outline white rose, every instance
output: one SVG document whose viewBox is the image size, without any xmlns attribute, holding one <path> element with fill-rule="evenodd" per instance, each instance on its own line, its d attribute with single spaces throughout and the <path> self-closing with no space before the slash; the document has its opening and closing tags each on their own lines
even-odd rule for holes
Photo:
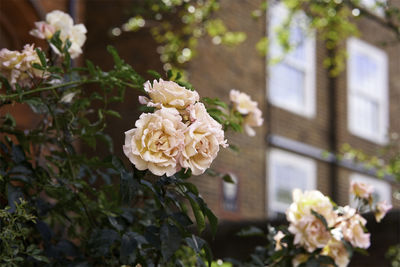
<svg viewBox="0 0 400 267">
<path fill-rule="evenodd" d="M 374 189 L 373 186 L 362 182 L 356 181 L 352 181 L 350 191 L 353 194 L 357 197 L 364 199 L 369 199 L 372 195 Z"/>
<path fill-rule="evenodd" d="M 275 246 L 275 250 L 280 250 L 282 249 L 282 245 L 285 246 L 287 245 L 285 243 L 281 244 L 281 241 L 285 236 L 282 231 L 278 231 L 273 238 L 276 243 Z"/>
<path fill-rule="evenodd" d="M 312 214 L 313 210 L 324 217 L 329 227 L 333 226 L 336 220 L 336 214 L 334 213 L 332 205 L 329 198 L 325 196 L 320 192 L 315 190 L 311 191 L 305 191 L 304 194 L 298 189 L 293 190 L 293 202 L 286 212 L 286 217 L 290 224 L 289 227 L 289 231 L 295 235 L 294 243 L 304 246 L 307 251 L 311 252 L 317 248 L 321 248 L 325 246 L 331 237 L 330 233 L 323 224 L 322 221 Z"/>
<path fill-rule="evenodd" d="M 366 224 L 366 220 L 361 216 L 359 214 L 355 214 L 351 216 L 351 217 L 344 215 L 345 217 L 349 217 L 348 219 L 344 220 L 339 224 L 339 228 L 341 229 L 343 236 L 344 239 L 349 242 L 355 247 L 362 248 L 368 248 L 370 245 L 370 234 L 364 232 L 364 228 Z"/>
<path fill-rule="evenodd" d="M 60 31 L 60 39 L 64 41 L 68 38 L 70 37 L 71 32 L 73 25 L 73 21 L 72 17 L 68 14 L 64 12 L 58 10 L 54 10 L 46 15 L 46 22 L 50 25 L 54 27 L 56 31 Z"/>
<path fill-rule="evenodd" d="M 246 132 L 249 136 L 255 136 L 255 132 L 253 128 L 251 127 L 259 127 L 263 124 L 262 111 L 257 108 L 252 112 L 247 115 L 244 119 L 244 128 Z"/>
<path fill-rule="evenodd" d="M 232 89 L 230 92 L 230 100 L 233 104 L 233 108 L 243 115 L 244 117 L 243 125 L 246 132 L 249 136 L 255 136 L 255 130 L 251 127 L 257 127 L 261 126 L 263 122 L 262 113 L 258 107 L 258 103 L 256 101 L 252 101 L 249 95 L 246 94 L 237 90 Z"/>
<path fill-rule="evenodd" d="M 297 223 L 291 223 L 288 229 L 291 233 L 295 235 L 294 244 L 298 244 L 304 247 L 307 251 L 311 253 L 317 248 L 323 248 L 329 241 L 331 237 L 330 233 L 321 221 L 313 215 L 305 215 L 295 222 Z"/>
<path fill-rule="evenodd" d="M 194 104 L 195 102 L 199 101 L 199 94 L 195 91 L 191 91 L 183 87 L 172 81 L 165 81 L 159 78 L 159 81 L 155 80 L 153 82 L 153 86 L 148 80 L 144 85 L 145 90 L 149 95 L 152 101 L 147 103 L 149 107 L 150 106 L 154 106 L 159 108 L 163 106 L 164 107 L 173 107 L 179 109 L 184 109 L 190 105 Z"/>
<path fill-rule="evenodd" d="M 199 175 L 203 173 L 208 169 L 215 158 L 219 150 L 219 146 L 227 146 L 226 141 L 224 138 L 224 133 L 221 125 L 212 118 L 207 112 L 203 103 L 197 103 L 189 108 L 190 119 L 192 123 L 185 132 L 185 144 L 180 162 L 183 168 L 190 168 L 193 175 Z"/>
<path fill-rule="evenodd" d="M 324 255 L 331 257 L 335 262 L 338 267 L 346 267 L 349 263 L 350 262 L 349 255 L 346 248 L 342 242 L 333 238 L 329 241 L 328 246 L 324 247 L 324 248 L 321 254 Z"/>
<path fill-rule="evenodd" d="M 87 31 L 86 27 L 82 24 L 73 25 L 73 20 L 70 15 L 64 12 L 57 10 L 51 12 L 46 15 L 46 21 L 35 22 L 36 29 L 31 30 L 30 34 L 38 38 L 50 40 L 56 31 L 60 31 L 60 40 L 64 42 L 68 39 L 71 43 L 71 46 L 68 51 L 70 54 L 71 58 L 75 58 L 79 56 L 82 52 L 82 47 L 86 39 L 86 35 Z M 61 54 L 55 46 L 51 44 L 52 49 L 58 54 Z"/>
<path fill-rule="evenodd" d="M 388 205 L 386 201 L 380 201 L 382 202 L 378 202 L 376 206 L 375 217 L 377 222 L 379 222 L 384 218 L 386 214 L 392 207 L 393 206 L 389 204 Z"/>
<path fill-rule="evenodd" d="M 74 26 L 73 26 L 70 34 L 69 39 L 71 42 L 71 46 L 68 51 L 70 53 L 71 57 L 71 58 L 75 58 L 79 56 L 82 52 L 82 47 L 86 40 L 86 35 L 87 31 L 85 26 L 82 24 L 78 24 Z"/>
<path fill-rule="evenodd" d="M 245 115 L 250 113 L 254 111 L 253 110 L 257 108 L 257 102 L 251 100 L 250 96 L 245 93 L 239 91 L 234 89 L 233 88 L 230 92 L 230 101 L 234 104 L 234 108 L 240 113 Z"/>
<path fill-rule="evenodd" d="M 5 76 L 11 85 L 14 87 L 17 83 L 21 86 L 30 86 L 33 78 L 39 78 L 43 76 L 43 71 L 33 68 L 32 65 L 34 62 L 40 64 L 40 60 L 35 50 L 33 45 L 26 44 L 21 52 L 17 51 L 11 51 L 5 48 L 0 51 L 0 70 L 1 74 Z"/>
<path fill-rule="evenodd" d="M 146 113 L 142 114 L 135 124 L 136 128 L 130 130 L 125 133 L 125 144 L 123 148 L 125 154 L 138 170 L 144 170 L 148 169 L 154 174 L 160 176 L 164 175 L 171 176 L 177 172 L 180 168 L 178 161 L 184 142 L 185 137 L 183 133 L 187 126 L 181 122 L 181 117 L 176 109 L 172 108 L 163 108 L 153 113 Z"/>
</svg>

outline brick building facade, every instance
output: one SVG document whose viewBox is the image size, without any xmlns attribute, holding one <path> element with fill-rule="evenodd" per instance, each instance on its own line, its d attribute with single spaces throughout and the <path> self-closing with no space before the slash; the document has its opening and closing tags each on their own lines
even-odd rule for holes
<svg viewBox="0 0 400 267">
<path fill-rule="evenodd" d="M 233 88 L 248 93 L 257 102 L 264 115 L 264 125 L 256 130 L 256 137 L 249 137 L 243 134 L 229 133 L 227 137 L 230 143 L 240 146 L 240 154 L 228 149 L 222 149 L 212 168 L 222 173 L 229 172 L 237 181 L 236 186 L 224 184 L 221 179 L 204 175 L 193 179 L 210 207 L 222 221 L 222 238 L 233 234 L 233 229 L 248 222 L 264 225 L 266 221 L 282 217 L 285 208 L 290 200 L 290 192 L 293 187 L 302 187 L 306 189 L 317 189 L 329 195 L 341 205 L 349 202 L 349 186 L 351 179 L 372 179 L 379 189 L 381 198 L 386 198 L 397 210 L 400 206 L 399 196 L 393 197 L 398 187 L 388 176 L 385 180 L 376 179 L 374 172 L 350 161 L 336 161 L 332 154 L 337 152 L 342 144 L 348 143 L 372 156 L 386 144 L 385 136 L 400 131 L 400 43 L 384 47 L 379 45 L 381 41 L 395 38 L 390 31 L 368 18 L 361 18 L 356 21 L 362 35 L 352 41 L 344 41 L 343 46 L 356 63 L 360 60 L 367 66 L 361 73 L 351 73 L 349 66 L 336 78 L 331 78 L 322 63 L 327 54 L 324 43 L 317 38 L 299 36 L 301 40 L 305 39 L 307 44 L 297 52 L 305 57 L 293 55 L 293 60 L 286 60 L 273 66 L 267 64 L 267 60 L 256 52 L 255 45 L 264 36 L 271 36 L 271 26 L 276 10 L 258 20 L 252 20 L 250 13 L 259 6 L 260 1 L 249 0 L 235 1 L 222 0 L 218 16 L 233 30 L 246 32 L 248 40 L 234 48 L 211 45 L 211 40 L 200 40 L 198 55 L 190 64 L 188 69 L 189 79 L 202 96 L 219 97 L 228 102 L 229 90 Z M 1 24 L 0 45 L 12 49 L 22 49 L 22 44 L 34 41 L 27 33 L 33 26 L 34 21 L 41 20 L 46 12 L 56 9 L 72 12 L 77 20 L 85 23 L 88 29 L 88 39 L 85 45 L 85 57 L 106 68 L 112 65 L 111 57 L 104 57 L 106 44 L 114 44 L 125 60 L 142 74 L 148 69 L 161 70 L 155 44 L 148 32 L 126 33 L 116 39 L 108 34 L 110 27 L 118 26 L 125 22 L 125 17 L 121 16 L 121 10 L 129 7 L 131 1 L 109 1 L 105 0 L 89 1 L 45 1 L 0 0 Z M 381 74 L 371 80 L 379 85 L 381 96 L 371 92 L 358 92 L 359 88 L 353 88 L 349 78 L 356 80 L 372 71 Z M 138 115 L 136 106 L 137 93 L 129 91 L 125 97 L 132 100 L 118 107 L 123 118 L 131 118 L 131 127 Z M 379 240 L 386 240 L 388 244 L 400 241 L 399 213 L 391 213 L 389 225 L 394 233 L 379 236 Z M 114 120 L 110 122 L 115 147 L 122 147 L 123 139 L 120 133 L 127 129 L 126 121 Z M 26 106 L 13 110 L 24 115 L 17 116 L 23 125 L 33 120 L 26 112 Z M 362 116 L 359 124 L 349 123 L 360 111 Z M 374 135 L 375 129 L 389 126 L 387 131 Z M 22 13 L 24 19 L 15 24 L 13 18 Z M 351 116 L 350 111 L 355 102 L 358 107 Z M 101 14 L 107 13 L 107 21 Z M 227 227 L 236 221 L 236 226 Z M 350 46 L 355 52 L 349 52 Z M 358 98 L 359 93 L 365 98 Z"/>
</svg>

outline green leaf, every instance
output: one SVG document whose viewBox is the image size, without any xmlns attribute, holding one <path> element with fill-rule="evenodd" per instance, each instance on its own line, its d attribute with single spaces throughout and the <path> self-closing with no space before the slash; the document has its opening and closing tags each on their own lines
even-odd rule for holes
<svg viewBox="0 0 400 267">
<path fill-rule="evenodd" d="M 89 60 L 86 60 L 86 64 L 88 68 L 90 74 L 95 77 L 96 75 L 97 77 L 97 75 L 94 64 Z"/>
<path fill-rule="evenodd" d="M 210 224 L 211 232 L 214 239 L 217 231 L 218 223 L 218 219 L 211 210 L 207 207 L 204 210 L 204 212 L 207 217 Z"/>
<path fill-rule="evenodd" d="M 173 175 L 177 178 L 180 179 L 186 179 L 190 178 L 192 174 L 191 169 L 187 168 L 189 169 L 183 169 L 183 167 L 180 171 Z"/>
<path fill-rule="evenodd" d="M 25 101 L 28 104 L 32 110 L 34 112 L 38 114 L 44 114 L 48 112 L 48 108 L 44 102 L 43 99 L 36 97 L 34 98 L 30 98 Z"/>
<path fill-rule="evenodd" d="M 40 50 L 42 49 L 36 48 L 35 49 L 35 50 L 40 60 L 42 66 L 45 68 L 47 67 L 47 62 L 45 54 Z"/>
<path fill-rule="evenodd" d="M 229 183 L 236 184 L 235 182 L 229 174 L 225 174 L 223 177 L 223 181 Z"/>
<path fill-rule="evenodd" d="M 245 228 L 239 231 L 236 235 L 242 237 L 256 236 L 260 236 L 264 237 L 265 235 L 265 234 L 260 228 L 252 226 Z"/>
<path fill-rule="evenodd" d="M 326 219 L 320 214 L 313 210 L 311 210 L 311 213 L 318 219 L 322 222 L 327 231 L 329 231 L 329 229 Z"/>
<path fill-rule="evenodd" d="M 117 51 L 113 46 L 109 45 L 107 46 L 107 50 L 112 56 L 116 66 L 118 67 L 116 68 L 121 68 L 124 62 L 119 56 Z"/>
<path fill-rule="evenodd" d="M 354 249 L 355 252 L 360 253 L 360 254 L 365 256 L 369 256 L 369 254 L 367 250 L 365 249 L 360 248 L 356 247 Z"/>
<path fill-rule="evenodd" d="M 152 70 L 148 70 L 147 73 L 153 76 L 154 78 L 159 79 L 161 78 L 161 75 L 156 71 Z"/>
<path fill-rule="evenodd" d="M 120 251 L 120 259 L 121 263 L 128 265 L 132 265 L 135 263 L 136 259 L 136 252 L 138 244 L 135 238 L 135 233 L 131 232 L 130 232 L 123 234 L 122 239 Z"/>
<path fill-rule="evenodd" d="M 168 224 L 169 223 L 164 223 L 161 228 L 160 232 L 161 246 L 161 252 L 163 257 L 165 261 L 168 261 L 170 258 L 180 246 L 182 238 L 178 228 L 174 225 Z"/>
<path fill-rule="evenodd" d="M 120 114 L 116 111 L 112 110 L 105 110 L 104 113 L 110 115 L 121 119 L 122 118 Z"/>
<path fill-rule="evenodd" d="M 190 203 L 196 220 L 198 232 L 201 233 L 205 228 L 205 218 L 203 213 L 199 205 L 195 199 L 196 198 L 190 197 L 188 197 Z M 192 194 L 190 193 L 186 194 L 188 195 Z"/>
</svg>

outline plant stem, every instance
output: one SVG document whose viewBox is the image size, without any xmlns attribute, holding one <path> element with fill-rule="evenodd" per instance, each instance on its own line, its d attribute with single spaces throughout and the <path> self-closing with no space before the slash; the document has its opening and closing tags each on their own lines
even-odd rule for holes
<svg viewBox="0 0 400 267">
<path fill-rule="evenodd" d="M 78 81 L 73 81 L 65 83 L 60 84 L 47 87 L 39 88 L 23 92 L 18 94 L 19 93 L 7 95 L 0 95 L 0 99 L 2 100 L 16 98 L 14 97 L 22 96 L 45 91 L 52 90 L 63 87 L 71 85 L 84 84 L 97 82 L 94 80 L 83 80 L 85 81 L 80 80 Z"/>
</svg>

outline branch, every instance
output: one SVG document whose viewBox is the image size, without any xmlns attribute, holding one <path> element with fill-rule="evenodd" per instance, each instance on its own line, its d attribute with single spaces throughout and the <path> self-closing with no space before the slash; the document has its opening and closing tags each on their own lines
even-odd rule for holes
<svg viewBox="0 0 400 267">
<path fill-rule="evenodd" d="M 387 28 L 393 32 L 400 41 L 400 26 L 390 19 L 391 16 L 388 16 L 386 11 L 386 15 L 385 17 L 381 17 L 372 12 L 367 8 L 366 8 L 354 3 L 352 0 L 344 0 L 344 4 L 348 5 L 351 9 L 355 9 L 356 8 L 360 10 L 363 15 L 381 25 Z"/>
</svg>

